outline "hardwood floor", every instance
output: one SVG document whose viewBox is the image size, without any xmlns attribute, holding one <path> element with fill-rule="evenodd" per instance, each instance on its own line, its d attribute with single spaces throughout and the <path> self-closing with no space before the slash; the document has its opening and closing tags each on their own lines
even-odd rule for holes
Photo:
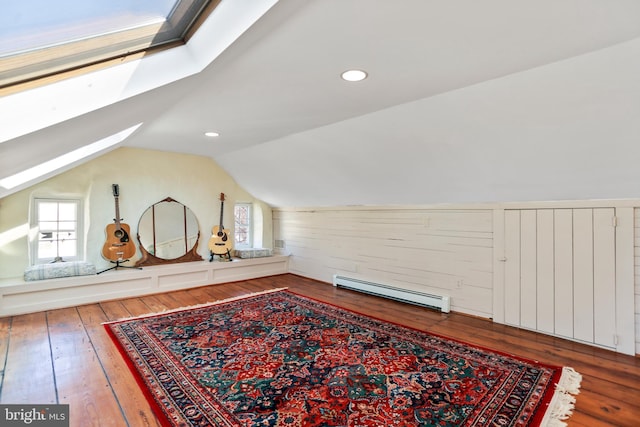
<svg viewBox="0 0 640 427">
<path fill-rule="evenodd" d="M 241 282 L 215 285 L 174 292 L 10 317 L 0 319 L 0 403 L 54 404 L 65 403 L 70 405 L 71 426 L 85 427 L 90 426 L 160 426 L 118 351 L 107 335 L 101 322 L 202 303 L 272 288 L 287 287 L 295 292 L 378 317 L 497 350 L 557 365 L 571 366 L 583 375 L 581 392 L 578 396 L 575 413 L 568 422 L 568 426 L 640 426 L 640 358 L 626 356 L 580 344 L 493 323 L 486 320 L 458 314 L 442 314 L 431 310 L 335 288 L 331 285 L 287 274 Z"/>
</svg>

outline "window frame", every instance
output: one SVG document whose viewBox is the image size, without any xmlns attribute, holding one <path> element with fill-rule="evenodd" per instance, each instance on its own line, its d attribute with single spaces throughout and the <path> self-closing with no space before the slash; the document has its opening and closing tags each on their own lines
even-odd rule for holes
<svg viewBox="0 0 640 427">
<path fill-rule="evenodd" d="M 253 247 L 253 204 L 244 202 L 238 202 L 234 204 L 234 246 L 240 249 Z M 236 210 L 239 207 L 246 207 L 248 220 L 246 225 L 247 229 L 247 235 L 246 244 L 238 244 L 237 238 L 239 231 L 239 223 L 237 219 Z"/>
<path fill-rule="evenodd" d="M 84 226 L 83 222 L 84 212 L 82 199 L 75 197 L 34 197 L 32 201 L 32 215 L 30 215 L 30 226 L 32 231 L 30 241 L 29 239 L 31 258 L 31 265 L 49 263 L 54 262 L 57 258 L 55 257 L 40 257 L 39 249 L 40 237 L 40 228 L 39 207 L 40 203 L 71 203 L 75 205 L 76 209 L 76 225 L 75 229 L 76 241 L 76 255 L 72 257 L 68 256 L 61 256 L 62 260 L 67 261 L 75 261 L 83 259 L 83 255 L 82 250 L 83 246 Z M 58 258 L 60 253 L 56 250 Z M 59 218 L 56 222 L 60 223 Z"/>
<path fill-rule="evenodd" d="M 189 4 L 188 0 L 176 0 L 174 7 L 163 24 L 152 23 L 123 28 L 110 32 L 82 36 L 75 40 L 71 40 L 48 46 L 42 46 L 6 54 L 0 57 L 0 95 L 12 93 L 36 87 L 129 61 L 133 61 L 150 54 L 185 45 L 219 4 L 222 0 L 203 0 L 198 4 Z"/>
</svg>

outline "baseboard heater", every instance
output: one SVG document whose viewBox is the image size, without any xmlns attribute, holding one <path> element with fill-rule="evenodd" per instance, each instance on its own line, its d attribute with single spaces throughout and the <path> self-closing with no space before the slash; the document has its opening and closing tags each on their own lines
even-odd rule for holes
<svg viewBox="0 0 640 427">
<path fill-rule="evenodd" d="M 438 309 L 443 312 L 448 313 L 450 310 L 450 297 L 446 295 L 437 295 L 410 290 L 403 289 L 390 285 L 337 275 L 333 275 L 333 286 L 359 291 L 365 293 L 426 307 Z"/>
</svg>

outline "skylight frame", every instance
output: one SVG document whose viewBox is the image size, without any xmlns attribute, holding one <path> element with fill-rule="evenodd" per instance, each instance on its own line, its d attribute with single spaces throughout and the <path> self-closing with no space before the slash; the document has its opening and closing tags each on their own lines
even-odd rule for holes
<svg viewBox="0 0 640 427">
<path fill-rule="evenodd" d="M 39 82 L 46 83 L 81 73 L 139 58 L 147 54 L 186 44 L 197 29 L 218 5 L 221 0 L 176 0 L 172 10 L 165 21 L 161 23 L 157 22 L 107 33 L 99 34 L 91 37 L 16 53 L 8 56 L 0 57 L 0 90 L 5 91 L 17 87 L 38 85 Z"/>
</svg>

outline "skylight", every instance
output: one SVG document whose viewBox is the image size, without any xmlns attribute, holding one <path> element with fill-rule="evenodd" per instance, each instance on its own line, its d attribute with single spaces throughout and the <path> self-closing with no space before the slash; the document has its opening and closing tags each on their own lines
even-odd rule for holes
<svg viewBox="0 0 640 427">
<path fill-rule="evenodd" d="M 10 85 L 142 52 L 146 52 L 151 48 L 185 43 L 195 25 L 220 2 L 212 0 L 93 0 L 89 1 L 67 0 L 21 0 L 5 4 L 0 19 L 0 88 Z"/>
<path fill-rule="evenodd" d="M 142 123 L 136 125 L 114 134 L 100 140 L 67 153 L 13 175 L 0 180 L 0 187 L 11 189 L 33 180 L 46 176 L 53 172 L 57 171 L 95 154 L 103 151 L 123 141 L 127 138 L 140 127 Z"/>
</svg>

